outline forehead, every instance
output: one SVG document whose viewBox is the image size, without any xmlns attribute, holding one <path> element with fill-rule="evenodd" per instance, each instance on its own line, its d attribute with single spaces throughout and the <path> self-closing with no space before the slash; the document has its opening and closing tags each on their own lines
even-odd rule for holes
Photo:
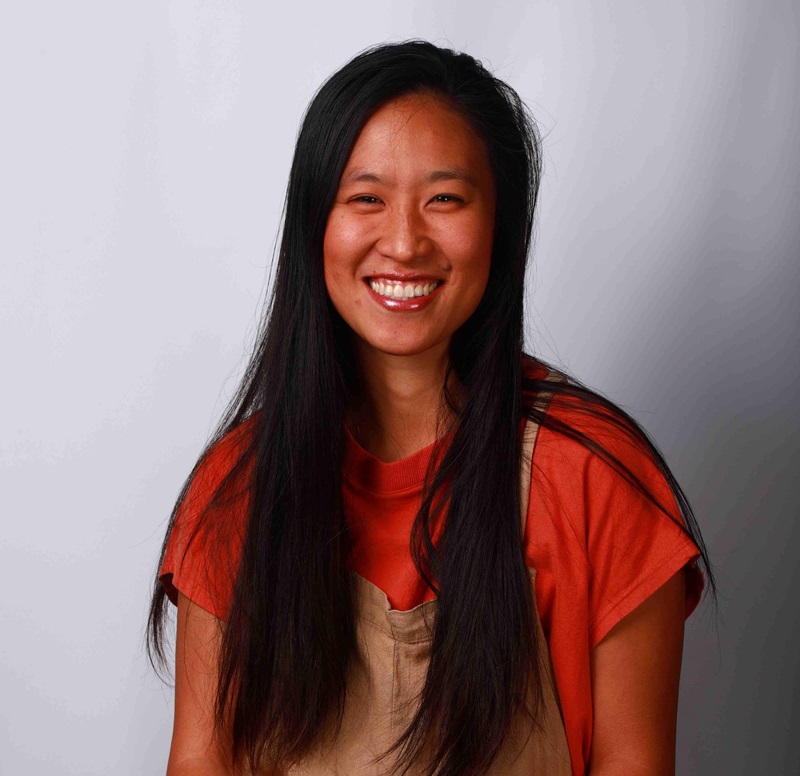
<svg viewBox="0 0 800 776">
<path fill-rule="evenodd" d="M 345 169 L 345 176 L 357 169 L 384 175 L 423 172 L 435 169 L 464 169 L 477 179 L 491 179 L 487 150 L 484 143 L 461 113 L 439 98 L 429 95 L 406 95 L 391 101 L 377 110 L 366 122 L 353 147 Z"/>
</svg>

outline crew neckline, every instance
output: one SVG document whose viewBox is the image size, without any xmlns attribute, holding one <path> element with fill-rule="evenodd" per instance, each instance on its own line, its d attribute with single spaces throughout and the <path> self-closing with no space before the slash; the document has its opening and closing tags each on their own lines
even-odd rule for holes
<svg viewBox="0 0 800 776">
<path fill-rule="evenodd" d="M 346 464 L 344 468 L 345 476 L 351 485 L 372 493 L 395 493 L 400 491 L 420 489 L 423 484 L 430 460 L 436 445 L 444 441 L 449 444 L 454 433 L 454 428 L 427 446 L 401 459 L 391 462 L 384 462 L 362 447 L 345 424 L 345 448 Z"/>
</svg>

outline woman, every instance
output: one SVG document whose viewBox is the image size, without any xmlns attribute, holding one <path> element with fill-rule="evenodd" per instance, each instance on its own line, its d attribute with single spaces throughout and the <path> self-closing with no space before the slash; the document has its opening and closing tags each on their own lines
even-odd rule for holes
<svg viewBox="0 0 800 776">
<path fill-rule="evenodd" d="M 540 145 L 532 122 L 516 93 L 469 56 L 416 41 L 373 48 L 355 58 L 323 84 L 305 115 L 291 170 L 273 302 L 238 394 L 178 499 L 165 543 L 151 610 L 150 634 L 155 656 L 162 660 L 167 597 L 177 604 L 176 705 L 169 774 L 265 773 L 612 774 L 673 774 L 676 712 L 684 618 L 695 608 L 703 583 L 698 557 L 714 590 L 705 549 L 688 505 L 665 463 L 635 422 L 609 402 L 522 353 L 523 288 L 540 172 Z"/>
</svg>

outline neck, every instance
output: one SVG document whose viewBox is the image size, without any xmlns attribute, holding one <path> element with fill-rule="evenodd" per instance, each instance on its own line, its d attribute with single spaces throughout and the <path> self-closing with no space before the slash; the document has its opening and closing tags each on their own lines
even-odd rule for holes
<svg viewBox="0 0 800 776">
<path fill-rule="evenodd" d="M 362 345 L 356 345 L 359 366 L 360 390 L 348 414 L 348 426 L 360 445 L 380 460 L 387 462 L 399 460 L 433 443 L 436 439 L 443 402 L 442 391 L 449 359 L 447 344 L 441 347 L 415 356 L 397 356 L 368 350 Z M 445 416 L 445 423 L 452 418 Z"/>
</svg>

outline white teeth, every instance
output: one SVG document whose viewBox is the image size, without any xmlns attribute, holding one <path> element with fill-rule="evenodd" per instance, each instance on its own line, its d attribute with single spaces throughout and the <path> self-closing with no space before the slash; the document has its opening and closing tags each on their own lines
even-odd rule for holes
<svg viewBox="0 0 800 776">
<path fill-rule="evenodd" d="M 373 291 L 382 296 L 397 299 L 411 299 L 416 297 L 427 296 L 439 285 L 438 281 L 420 284 L 406 283 L 395 281 L 387 281 L 370 279 L 369 284 Z"/>
</svg>

